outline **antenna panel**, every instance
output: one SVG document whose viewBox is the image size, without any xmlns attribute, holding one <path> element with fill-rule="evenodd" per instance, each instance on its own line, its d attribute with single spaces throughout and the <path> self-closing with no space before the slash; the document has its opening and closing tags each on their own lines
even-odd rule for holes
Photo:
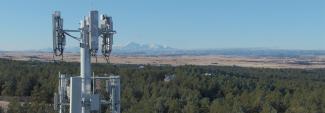
<svg viewBox="0 0 325 113">
<path fill-rule="evenodd" d="M 103 37 L 102 42 L 102 53 L 105 57 L 109 57 L 111 53 L 112 49 L 113 41 L 113 36 L 115 32 L 114 33 L 113 27 L 113 23 L 112 18 L 105 15 L 102 15 L 101 18 L 101 23 L 102 39 Z"/>
<path fill-rule="evenodd" d="M 53 34 L 53 50 L 56 56 L 59 56 L 63 54 L 64 47 L 66 43 L 66 41 L 63 29 L 63 20 L 60 15 L 60 12 L 59 11 L 55 11 L 52 15 L 52 22 L 53 26 L 52 30 Z"/>
<path fill-rule="evenodd" d="M 98 11 L 91 11 L 89 17 L 89 31 L 90 29 L 89 35 L 90 39 L 89 37 L 89 43 L 90 49 L 92 53 L 92 54 L 96 54 L 98 49 L 98 38 L 99 34 L 98 21 Z"/>
<path fill-rule="evenodd" d="M 90 103 L 91 106 L 90 107 L 92 111 L 100 111 L 100 98 L 99 94 L 95 94 L 90 97 L 91 101 L 91 105 Z"/>
</svg>

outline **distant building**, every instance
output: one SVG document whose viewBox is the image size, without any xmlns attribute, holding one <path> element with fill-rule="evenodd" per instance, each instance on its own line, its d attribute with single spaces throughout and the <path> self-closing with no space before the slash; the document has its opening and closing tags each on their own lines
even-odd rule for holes
<svg viewBox="0 0 325 113">
<path fill-rule="evenodd" d="M 142 69 L 145 67 L 142 65 L 141 65 L 137 68 Z"/>
<path fill-rule="evenodd" d="M 173 74 L 171 75 L 165 75 L 164 81 L 167 82 L 168 82 L 175 79 L 177 77 Z"/>
<path fill-rule="evenodd" d="M 213 74 L 209 73 L 204 73 L 204 76 L 211 76 Z"/>
</svg>

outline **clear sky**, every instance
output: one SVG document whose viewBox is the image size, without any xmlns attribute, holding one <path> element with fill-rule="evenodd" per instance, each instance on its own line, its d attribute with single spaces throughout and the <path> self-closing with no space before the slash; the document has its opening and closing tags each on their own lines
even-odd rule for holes
<svg viewBox="0 0 325 113">
<path fill-rule="evenodd" d="M 38 49 L 52 47 L 51 18 L 51 13 L 56 10 L 61 10 L 66 29 L 77 29 L 79 26 L 79 21 L 92 9 L 97 9 L 101 13 L 106 13 L 112 16 L 114 21 L 114 26 L 118 34 L 116 35 L 114 44 L 123 45 L 129 42 L 135 42 L 145 44 L 159 44 L 166 45 L 177 48 L 189 49 L 216 48 L 257 48 L 294 49 L 321 49 L 325 50 L 325 0 L 0 0 L 0 39 L 0 50 L 19 50 Z M 76 40 L 68 40 L 68 46 L 77 46 Z"/>
</svg>

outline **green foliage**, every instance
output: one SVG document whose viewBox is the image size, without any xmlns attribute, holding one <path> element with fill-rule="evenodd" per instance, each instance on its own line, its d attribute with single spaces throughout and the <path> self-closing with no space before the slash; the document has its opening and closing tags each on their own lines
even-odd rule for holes
<svg viewBox="0 0 325 113">
<path fill-rule="evenodd" d="M 122 112 L 125 113 L 224 113 L 325 113 L 325 69 L 314 69 L 310 70 L 300 69 L 276 69 L 254 68 L 231 67 L 211 66 L 191 66 L 191 65 L 172 67 L 173 66 L 155 66 L 145 65 L 144 68 L 138 68 L 140 65 L 122 65 L 100 64 L 94 64 L 93 71 L 97 74 L 115 74 L 121 76 L 122 90 L 121 94 Z M 74 75 L 79 75 L 79 63 L 59 63 L 29 62 L 5 60 L 0 60 L 0 88 L 1 96 L 11 96 L 30 97 L 29 101 L 24 104 L 19 104 L 17 100 L 12 100 L 9 106 L 9 111 L 15 113 L 19 113 L 23 111 L 25 113 L 54 113 L 51 106 L 54 92 L 57 91 L 58 77 L 58 72 Z M 170 81 L 165 81 L 165 75 L 174 76 Z M 104 113 L 108 110 L 102 110 Z"/>
<path fill-rule="evenodd" d="M 7 113 L 25 113 L 24 109 L 22 109 L 22 106 L 20 102 L 16 99 L 12 99 L 10 102 L 10 104 L 8 106 L 9 109 L 8 109 Z"/>
</svg>

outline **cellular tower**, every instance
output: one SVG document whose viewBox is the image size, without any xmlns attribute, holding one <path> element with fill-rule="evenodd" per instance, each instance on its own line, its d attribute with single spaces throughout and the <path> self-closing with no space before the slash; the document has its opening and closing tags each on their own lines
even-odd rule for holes
<svg viewBox="0 0 325 113">
<path fill-rule="evenodd" d="M 109 107 L 112 113 L 120 113 L 120 77 L 115 75 L 105 76 L 103 77 L 95 76 L 91 69 L 91 56 L 96 56 L 99 49 L 101 49 L 101 53 L 105 58 L 108 62 L 112 49 L 113 39 L 114 34 L 112 18 L 106 15 L 101 15 L 99 20 L 98 11 L 92 10 L 80 23 L 80 28 L 73 30 L 64 29 L 63 24 L 63 20 L 59 11 L 55 11 L 52 15 L 53 31 L 53 56 L 61 56 L 63 59 L 64 48 L 66 44 L 66 36 L 70 37 L 80 42 L 80 76 L 75 76 L 59 73 L 59 82 L 58 93 L 55 94 L 54 99 L 54 109 L 61 113 L 101 113 L 101 106 L 106 105 Z M 104 96 L 99 93 L 95 91 L 96 82 L 102 80 L 105 82 L 105 87 L 107 95 L 109 95 L 109 98 L 104 98 Z M 80 36 L 74 36 L 70 33 L 74 32 L 80 33 Z M 99 48 L 99 41 L 101 38 L 101 47 Z"/>
</svg>

